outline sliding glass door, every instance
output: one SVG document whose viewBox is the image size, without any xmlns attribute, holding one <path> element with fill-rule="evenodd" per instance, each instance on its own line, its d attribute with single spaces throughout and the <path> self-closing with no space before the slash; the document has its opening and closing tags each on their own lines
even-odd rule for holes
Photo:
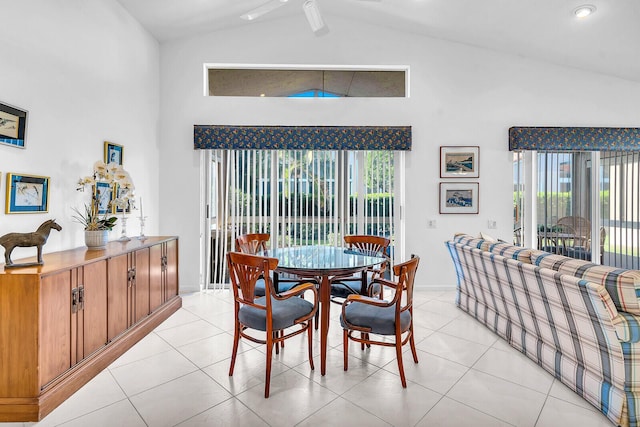
<svg viewBox="0 0 640 427">
<path fill-rule="evenodd" d="M 398 248 L 401 237 L 399 220 L 401 185 L 400 169 L 394 166 L 402 159 L 403 153 L 391 151 L 305 150 L 211 150 L 206 153 L 210 187 L 207 196 L 208 218 L 204 233 L 211 236 L 204 240 L 210 245 L 207 249 L 207 283 L 222 284 L 227 282 L 225 254 L 234 248 L 235 237 L 240 234 L 258 232 L 271 234 L 270 244 L 274 247 L 301 245 L 341 245 L 344 234 L 373 234 L 391 238 L 393 248 Z"/>
<path fill-rule="evenodd" d="M 514 153 L 514 201 L 517 212 L 529 212 L 529 218 L 523 218 L 514 213 L 514 241 L 521 242 L 521 235 L 527 228 L 533 238 L 533 246 L 543 250 L 607 265 L 625 268 L 640 268 L 638 248 L 640 241 L 640 152 L 590 152 L 570 151 L 560 152 L 546 151 L 530 152 L 525 155 L 531 156 L 530 169 L 523 174 L 525 152 Z M 523 183 L 525 175 L 531 176 L 531 184 L 535 197 L 524 198 L 526 189 Z M 530 210 L 524 208 L 527 201 L 533 204 Z"/>
</svg>

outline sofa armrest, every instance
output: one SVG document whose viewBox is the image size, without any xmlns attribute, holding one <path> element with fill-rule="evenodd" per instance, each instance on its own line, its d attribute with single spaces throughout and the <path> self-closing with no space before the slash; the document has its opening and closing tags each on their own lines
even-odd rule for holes
<svg viewBox="0 0 640 427">
<path fill-rule="evenodd" d="M 625 312 L 618 311 L 618 315 L 613 320 L 616 332 L 616 334 L 621 342 L 635 343 L 640 342 L 640 316 Z"/>
</svg>

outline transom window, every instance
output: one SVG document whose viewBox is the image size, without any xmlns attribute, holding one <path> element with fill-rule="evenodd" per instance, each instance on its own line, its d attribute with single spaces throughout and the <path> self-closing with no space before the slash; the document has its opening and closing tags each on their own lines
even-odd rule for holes
<svg viewBox="0 0 640 427">
<path fill-rule="evenodd" d="M 213 66 L 207 69 L 208 89 L 208 96 L 284 97 L 315 97 L 328 98 L 351 97 L 407 97 L 406 69 L 393 69 L 387 70 L 371 69 L 270 69 L 231 67 L 217 67 Z"/>
</svg>

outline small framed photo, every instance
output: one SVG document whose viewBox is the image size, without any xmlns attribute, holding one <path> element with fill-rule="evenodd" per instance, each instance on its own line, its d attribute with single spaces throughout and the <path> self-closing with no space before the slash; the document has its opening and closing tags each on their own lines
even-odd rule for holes
<svg viewBox="0 0 640 427">
<path fill-rule="evenodd" d="M 25 148 L 25 139 L 27 116 L 28 112 L 6 104 L 0 103 L 0 143 L 19 148 Z"/>
<path fill-rule="evenodd" d="M 479 146 L 440 146 L 440 178 L 479 178 Z"/>
<path fill-rule="evenodd" d="M 119 165 L 123 165 L 123 146 L 106 141 L 104 143 L 104 162 L 107 164 L 111 163 L 115 163 Z"/>
<path fill-rule="evenodd" d="M 5 211 L 7 214 L 20 213 L 41 213 L 48 212 L 49 190 L 49 177 L 7 173 L 7 179 L 6 204 Z"/>
<path fill-rule="evenodd" d="M 440 183 L 439 201 L 441 214 L 479 214 L 478 204 L 479 200 L 478 196 L 479 188 L 479 184 L 472 182 L 458 182 L 454 183 Z"/>
<path fill-rule="evenodd" d="M 110 184 L 106 182 L 102 182 L 98 181 L 95 185 L 95 196 L 98 201 L 98 214 L 103 215 L 111 212 L 112 200 L 113 195 L 112 192 L 112 188 Z"/>
<path fill-rule="evenodd" d="M 126 197 L 131 190 L 127 188 L 122 188 L 120 185 L 116 184 L 114 190 L 115 194 L 115 198 L 113 200 L 113 213 L 131 213 L 131 201 Z"/>
</svg>

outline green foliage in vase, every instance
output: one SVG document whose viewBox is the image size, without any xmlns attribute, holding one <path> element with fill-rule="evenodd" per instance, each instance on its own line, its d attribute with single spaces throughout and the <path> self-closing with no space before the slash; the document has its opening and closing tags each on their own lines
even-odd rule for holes
<svg viewBox="0 0 640 427">
<path fill-rule="evenodd" d="M 85 205 L 83 212 L 76 208 L 73 208 L 76 214 L 73 216 L 74 220 L 83 225 L 86 231 L 102 231 L 106 230 L 111 231 L 118 219 L 114 216 L 109 216 L 106 214 L 102 215 L 98 215 L 97 204 L 92 203 L 91 205 Z"/>
</svg>

